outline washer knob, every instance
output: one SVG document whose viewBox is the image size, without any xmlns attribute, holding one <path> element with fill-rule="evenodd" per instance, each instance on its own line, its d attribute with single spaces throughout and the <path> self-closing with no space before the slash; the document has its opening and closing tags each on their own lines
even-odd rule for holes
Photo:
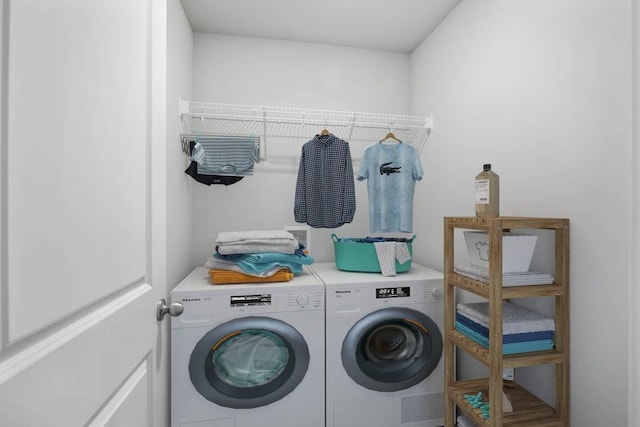
<svg viewBox="0 0 640 427">
<path fill-rule="evenodd" d="M 306 295 L 299 295 L 298 297 L 297 295 L 296 301 L 298 305 L 303 306 L 307 305 L 309 302 L 309 297 Z"/>
<path fill-rule="evenodd" d="M 436 299 L 440 299 L 441 293 L 439 288 L 435 288 L 431 290 L 431 292 L 432 296 Z"/>
</svg>

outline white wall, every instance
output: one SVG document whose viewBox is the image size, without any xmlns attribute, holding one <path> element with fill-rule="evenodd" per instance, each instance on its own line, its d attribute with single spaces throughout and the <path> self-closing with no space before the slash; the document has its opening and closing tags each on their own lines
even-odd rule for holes
<svg viewBox="0 0 640 427">
<path fill-rule="evenodd" d="M 628 322 L 631 169 L 630 104 L 631 36 L 630 1 L 570 0 L 559 2 L 540 2 L 505 0 L 473 1 L 463 1 L 412 55 L 412 114 L 434 113 L 435 129 L 423 154 L 425 184 L 418 189 L 415 208 L 423 219 L 416 228 L 419 236 L 432 236 L 432 242 L 418 248 L 428 266 L 442 269 L 442 216 L 473 215 L 473 179 L 485 162 L 490 162 L 501 179 L 501 215 L 569 217 L 571 223 L 571 426 L 627 426 Z M 538 387 L 537 370 L 529 368 L 516 371 L 516 377 Z"/>
<path fill-rule="evenodd" d="M 192 89 L 193 61 L 193 34 L 179 0 L 168 0 L 168 43 L 167 78 L 168 82 L 167 105 L 167 220 L 168 227 L 167 234 L 168 245 L 167 264 L 167 279 L 170 289 L 179 283 L 190 271 L 192 256 L 191 252 L 192 214 L 192 186 L 189 177 L 184 173 L 187 163 L 179 142 L 182 129 L 179 113 L 179 98 L 191 99 Z"/>
<path fill-rule="evenodd" d="M 199 33 L 195 33 L 194 39 L 193 100 L 210 102 L 367 112 L 408 114 L 410 106 L 410 55 L 322 45 Z M 286 167 L 258 166 L 254 175 L 230 186 L 207 186 L 193 182 L 193 266 L 202 264 L 213 253 L 215 236 L 219 231 L 281 228 L 286 225 L 299 225 L 293 219 L 293 206 L 298 160 Z M 333 231 L 340 236 L 366 234 L 369 230 L 366 183 L 356 182 L 356 215 L 353 222 L 337 229 L 314 229 L 311 234 L 312 254 L 315 261 L 333 260 L 333 249 L 330 235 Z M 302 146 L 289 147 L 298 158 Z M 310 131 L 309 139 L 320 129 Z"/>
<path fill-rule="evenodd" d="M 640 367 L 637 362 L 640 358 L 640 315 L 637 308 L 640 303 L 640 291 L 637 286 L 640 276 L 640 221 L 636 220 L 640 214 L 640 82 L 640 0 L 633 0 L 633 30 L 632 55 L 633 59 L 632 76 L 633 81 L 632 88 L 632 137 L 633 157 L 632 198 L 633 202 L 632 213 L 632 222 L 633 228 L 630 255 L 630 279 L 629 283 L 630 295 L 628 306 L 630 318 L 629 338 L 630 342 L 629 369 L 630 377 L 628 391 L 629 420 L 635 420 L 640 419 L 640 406 L 636 405 L 640 397 Z"/>
</svg>

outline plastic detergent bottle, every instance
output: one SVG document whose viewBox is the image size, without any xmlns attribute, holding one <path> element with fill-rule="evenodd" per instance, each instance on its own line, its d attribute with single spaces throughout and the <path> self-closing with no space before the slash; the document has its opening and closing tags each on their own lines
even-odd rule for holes
<svg viewBox="0 0 640 427">
<path fill-rule="evenodd" d="M 491 170 L 491 164 L 484 164 L 482 172 L 475 177 L 475 204 L 476 216 L 481 217 L 495 217 L 499 216 L 499 176 Z"/>
</svg>

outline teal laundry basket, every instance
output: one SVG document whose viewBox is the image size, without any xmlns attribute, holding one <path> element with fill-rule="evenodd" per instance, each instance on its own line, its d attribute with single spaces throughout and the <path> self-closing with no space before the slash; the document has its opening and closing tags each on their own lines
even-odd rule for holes
<svg viewBox="0 0 640 427">
<path fill-rule="evenodd" d="M 361 238 L 339 238 L 334 234 L 331 235 L 333 241 L 336 267 L 340 270 L 355 272 L 364 272 L 381 273 L 381 268 L 377 256 L 374 244 L 370 242 L 363 242 Z M 412 259 L 400 264 L 396 259 L 396 272 L 401 273 L 409 271 L 411 267 Z M 411 239 L 406 240 L 409 252 L 413 257 L 412 246 L 412 242 L 416 237 L 414 234 Z"/>
</svg>

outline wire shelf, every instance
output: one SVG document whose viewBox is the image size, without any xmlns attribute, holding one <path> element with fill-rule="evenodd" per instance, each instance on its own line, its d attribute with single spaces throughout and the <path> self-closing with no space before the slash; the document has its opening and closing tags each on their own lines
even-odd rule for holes
<svg viewBox="0 0 640 427">
<path fill-rule="evenodd" d="M 327 129 L 335 135 L 350 143 L 353 157 L 358 158 L 367 146 L 384 138 L 391 131 L 396 138 L 412 145 L 421 153 L 432 128 L 432 116 L 418 116 L 324 110 L 305 109 L 282 107 L 224 104 L 181 100 L 180 110 L 183 129 L 182 139 L 192 139 L 199 135 L 261 136 L 261 153 L 266 161 L 267 152 L 276 156 L 280 153 L 291 154 L 292 148 L 299 147 L 323 129 Z"/>
</svg>

